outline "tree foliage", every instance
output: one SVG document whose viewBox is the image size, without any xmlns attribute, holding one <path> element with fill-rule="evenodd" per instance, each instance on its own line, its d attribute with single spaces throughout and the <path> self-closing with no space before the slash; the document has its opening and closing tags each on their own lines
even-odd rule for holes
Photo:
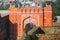
<svg viewBox="0 0 60 40">
<path fill-rule="evenodd" d="M 10 6 L 10 4 L 5 5 L 7 6 L 1 5 L 0 6 L 0 10 L 8 10 Z M 15 4 L 15 8 L 16 6 L 17 8 L 19 3 L 21 9 L 22 4 L 20 2 L 16 2 Z"/>
<path fill-rule="evenodd" d="M 15 5 L 15 7 L 19 7 L 17 6 L 19 5 L 21 9 L 22 4 L 21 3 L 17 1 Z"/>
<path fill-rule="evenodd" d="M 9 4 L 5 6 L 4 5 L 0 5 L 0 10 L 7 10 L 9 8 Z"/>
<path fill-rule="evenodd" d="M 60 1 L 59 3 L 60 0 L 58 0 L 54 3 L 53 4 L 55 5 L 52 5 L 53 9 L 53 17 L 56 16 L 60 16 Z"/>
</svg>

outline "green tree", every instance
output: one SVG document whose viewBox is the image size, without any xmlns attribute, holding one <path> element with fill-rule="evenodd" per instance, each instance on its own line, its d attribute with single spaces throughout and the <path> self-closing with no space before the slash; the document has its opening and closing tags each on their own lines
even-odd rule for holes
<svg viewBox="0 0 60 40">
<path fill-rule="evenodd" d="M 60 16 L 60 0 L 58 0 L 53 4 L 52 8 L 53 6 L 53 17 L 56 16 Z"/>
<path fill-rule="evenodd" d="M 15 7 L 18 7 L 18 3 L 20 7 L 20 9 L 22 5 L 20 1 L 19 3 L 18 0 L 15 5 Z"/>
<path fill-rule="evenodd" d="M 0 5 L 0 10 L 8 10 L 8 9 L 10 5 L 8 3 L 4 9 L 4 6 L 2 5 Z"/>
</svg>

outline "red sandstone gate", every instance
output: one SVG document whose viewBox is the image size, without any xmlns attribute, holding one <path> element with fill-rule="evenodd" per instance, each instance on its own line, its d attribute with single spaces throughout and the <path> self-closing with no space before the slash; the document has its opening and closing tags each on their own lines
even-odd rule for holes
<svg viewBox="0 0 60 40">
<path fill-rule="evenodd" d="M 35 24 L 36 26 L 40 26 L 39 23 L 39 16 L 38 15 L 34 15 L 34 16 L 29 14 L 28 15 L 24 16 L 26 15 L 22 15 L 22 21 L 23 21 L 22 25 L 25 25 L 22 27 L 26 28 L 25 27 L 26 24 L 31 23 Z M 25 18 L 24 19 L 24 17 L 25 17 Z"/>
<path fill-rule="evenodd" d="M 44 26 L 44 27 L 48 27 L 49 26 L 51 27 L 52 26 L 52 8 L 51 7 L 44 7 L 44 9 L 43 8 L 11 8 L 9 9 L 9 20 L 10 20 L 11 24 L 10 24 L 10 38 L 17 36 L 17 37 L 19 37 L 23 35 L 23 30 L 25 28 L 26 24 L 28 24 L 28 23 L 32 23 L 38 27 L 39 26 L 39 27 L 43 27 Z M 14 24 L 16 24 L 14 25 Z M 44 11 L 43 11 L 44 10 Z M 12 25 L 13 24 L 13 25 Z M 16 26 L 15 26 L 16 25 Z M 14 35 L 13 35 L 14 34 Z"/>
</svg>

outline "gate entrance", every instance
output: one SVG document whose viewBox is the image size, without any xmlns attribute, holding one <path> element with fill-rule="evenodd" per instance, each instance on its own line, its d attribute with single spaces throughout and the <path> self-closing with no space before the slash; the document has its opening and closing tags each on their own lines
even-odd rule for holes
<svg viewBox="0 0 60 40">
<path fill-rule="evenodd" d="M 27 25 L 26 23 L 25 30 L 26 34 L 28 32 L 35 27 L 37 26 L 32 23 L 28 23 Z"/>
</svg>

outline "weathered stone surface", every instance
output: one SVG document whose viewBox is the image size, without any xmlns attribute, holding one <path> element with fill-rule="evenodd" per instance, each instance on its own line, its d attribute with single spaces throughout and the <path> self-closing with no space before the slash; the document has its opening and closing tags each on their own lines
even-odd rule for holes
<svg viewBox="0 0 60 40">
<path fill-rule="evenodd" d="M 56 35 L 56 40 L 60 40 L 60 35 Z"/>
<path fill-rule="evenodd" d="M 55 34 L 60 34 L 60 27 L 56 27 L 55 30 Z"/>
<path fill-rule="evenodd" d="M 17 40 L 21 40 L 21 37 L 17 37 Z"/>
<path fill-rule="evenodd" d="M 53 27 L 54 26 L 60 27 L 60 23 L 53 23 Z"/>
<path fill-rule="evenodd" d="M 56 35 L 40 35 L 38 36 L 39 40 L 55 40 Z"/>
<path fill-rule="evenodd" d="M 38 38 L 38 40 L 60 40 L 60 35 L 48 35 L 44 34 L 40 35 L 42 34 L 37 34 Z"/>
<path fill-rule="evenodd" d="M 43 27 L 41 28 L 45 33 L 46 34 L 60 34 L 60 27 Z"/>
<path fill-rule="evenodd" d="M 54 34 L 55 32 L 55 28 L 51 27 L 44 27 L 44 30 L 45 34 Z"/>
</svg>

